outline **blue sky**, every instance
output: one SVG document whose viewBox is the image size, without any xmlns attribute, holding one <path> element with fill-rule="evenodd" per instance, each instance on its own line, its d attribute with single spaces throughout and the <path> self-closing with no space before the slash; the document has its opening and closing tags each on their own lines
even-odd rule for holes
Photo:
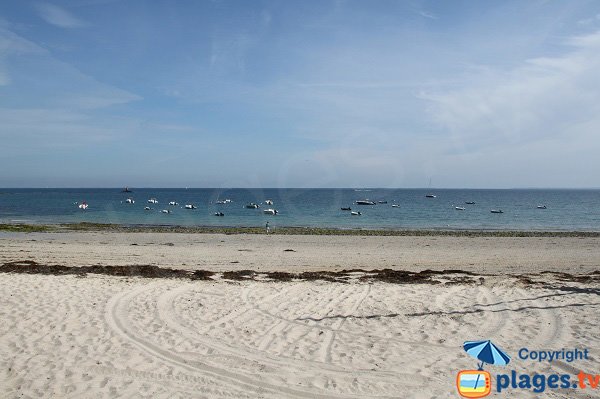
<svg viewBox="0 0 600 399">
<path fill-rule="evenodd" d="M 600 3 L 593 1 L 176 1 L 97 0 L 45 1 L 8 0 L 0 3 L 0 187 L 145 187 L 421 187 L 429 184 L 439 187 L 600 187 Z"/>
</svg>

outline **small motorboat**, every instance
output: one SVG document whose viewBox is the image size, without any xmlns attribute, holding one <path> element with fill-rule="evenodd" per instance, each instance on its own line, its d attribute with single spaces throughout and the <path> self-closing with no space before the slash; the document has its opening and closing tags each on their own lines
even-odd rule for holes
<svg viewBox="0 0 600 399">
<path fill-rule="evenodd" d="M 88 207 L 88 205 L 86 201 L 83 201 L 82 203 L 78 205 L 78 208 L 84 210 L 86 210 Z"/>
<path fill-rule="evenodd" d="M 176 206 L 179 204 L 175 201 L 170 201 L 169 204 L 171 206 Z"/>
<path fill-rule="evenodd" d="M 547 206 L 545 205 L 539 205 L 538 204 L 537 209 L 547 209 Z"/>
<path fill-rule="evenodd" d="M 220 216 L 220 217 L 224 216 L 224 213 L 222 212 L 216 212 L 215 211 L 214 216 Z"/>
<path fill-rule="evenodd" d="M 120 192 L 127 193 L 131 193 L 134 191 L 132 191 L 127 187 L 126 187 Z"/>
<path fill-rule="evenodd" d="M 498 209 L 493 209 L 489 212 L 497 214 L 502 214 L 503 212 L 502 210 Z"/>
<path fill-rule="evenodd" d="M 428 198 L 436 198 L 436 195 L 430 194 L 426 194 L 425 197 Z"/>
<path fill-rule="evenodd" d="M 457 206 L 456 205 L 455 210 L 464 211 L 465 209 L 465 207 L 461 207 Z"/>
<path fill-rule="evenodd" d="M 147 206 L 143 209 L 146 211 L 150 211 L 151 209 L 151 208 Z"/>
<path fill-rule="evenodd" d="M 380 204 L 386 204 L 389 202 L 385 200 L 381 200 L 383 201 L 376 201 Z"/>
<path fill-rule="evenodd" d="M 356 211 L 352 211 L 351 214 L 352 215 L 354 216 L 361 215 L 361 212 Z"/>
<path fill-rule="evenodd" d="M 250 203 L 245 205 L 245 208 L 252 209 L 256 209 L 260 207 L 260 205 L 254 203 Z"/>
<path fill-rule="evenodd" d="M 134 204 L 135 202 L 135 200 L 131 198 L 127 198 L 125 201 L 125 203 L 130 204 Z"/>
<path fill-rule="evenodd" d="M 147 201 L 148 203 L 157 204 L 158 202 L 159 201 L 155 198 L 152 198 Z"/>
<path fill-rule="evenodd" d="M 193 204 L 186 204 L 185 207 L 185 209 L 197 209 L 197 207 Z"/>
<path fill-rule="evenodd" d="M 376 205 L 376 202 L 366 199 L 364 200 L 358 200 L 354 202 L 358 205 Z"/>
<path fill-rule="evenodd" d="M 399 208 L 401 206 L 397 204 L 392 204 L 392 207 L 397 208 Z"/>
<path fill-rule="evenodd" d="M 268 199 L 263 202 L 267 205 L 273 205 L 273 201 L 269 199 Z"/>
<path fill-rule="evenodd" d="M 170 214 L 171 212 L 171 210 L 165 209 L 164 209 L 160 211 L 162 212 L 160 213 Z"/>
<path fill-rule="evenodd" d="M 264 209 L 263 212 L 264 214 L 277 215 L 278 213 L 278 211 L 274 209 L 270 208 L 268 209 Z"/>
<path fill-rule="evenodd" d="M 344 211 L 351 211 L 351 207 L 341 207 L 341 210 Z"/>
<path fill-rule="evenodd" d="M 465 204 L 472 205 L 476 204 L 475 203 L 474 201 L 466 201 Z"/>
</svg>

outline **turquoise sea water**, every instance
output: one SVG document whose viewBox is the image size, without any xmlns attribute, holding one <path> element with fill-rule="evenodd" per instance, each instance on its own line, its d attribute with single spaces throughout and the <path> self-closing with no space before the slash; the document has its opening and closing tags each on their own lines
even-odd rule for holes
<svg viewBox="0 0 600 399">
<path fill-rule="evenodd" d="M 110 189 L 0 189 L 0 223 L 63 223 L 86 222 L 130 224 L 200 226 L 264 226 L 267 220 L 271 226 L 303 226 L 341 228 L 390 229 L 463 229 L 520 230 L 571 230 L 600 231 L 600 190 L 520 190 L 420 189 L 156 189 L 131 189 L 133 193 L 122 193 L 120 188 Z M 388 202 L 372 206 L 355 205 L 354 201 L 364 199 Z M 350 207 L 361 212 L 361 216 L 353 216 L 347 211 L 341 211 L 340 207 Z M 274 216 L 263 214 L 263 209 L 276 208 L 280 214 Z M 260 209 L 248 209 L 243 206 L 251 201 L 261 205 Z M 86 211 L 80 210 L 75 203 L 85 201 L 90 205 Z M 190 210 L 182 208 L 188 203 L 194 203 L 198 209 Z M 230 204 L 215 204 L 218 199 L 232 199 Z M 502 209 L 504 214 L 491 214 L 490 209 Z M 146 201 L 155 197 L 160 203 L 152 205 Z M 136 204 L 126 204 L 125 199 L 132 197 Z M 426 193 L 436 194 L 436 198 L 425 198 Z M 177 201 L 179 206 L 168 206 L 169 201 Z M 263 203 L 268 199 L 274 200 L 273 206 Z M 213 216 L 218 211 L 225 213 L 223 217 Z M 164 209 L 172 210 L 170 214 L 160 213 Z M 537 205 L 546 205 L 548 209 L 538 209 Z M 455 210 L 455 206 L 464 207 L 464 211 Z M 468 201 L 475 201 L 474 205 L 464 204 Z M 147 206 L 151 207 L 150 212 L 143 209 Z"/>
</svg>

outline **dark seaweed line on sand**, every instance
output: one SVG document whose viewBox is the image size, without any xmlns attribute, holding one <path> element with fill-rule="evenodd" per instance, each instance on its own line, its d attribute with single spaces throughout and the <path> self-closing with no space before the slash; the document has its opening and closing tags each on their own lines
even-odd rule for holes
<svg viewBox="0 0 600 399">
<path fill-rule="evenodd" d="M 485 276 L 495 276 L 490 274 L 478 274 L 462 270 L 425 270 L 418 272 L 412 272 L 403 270 L 381 269 L 368 270 L 362 269 L 356 269 L 337 271 L 310 271 L 298 273 L 280 272 L 258 272 L 251 270 L 228 271 L 220 273 L 206 270 L 187 270 L 167 268 L 163 268 L 153 265 L 105 266 L 100 265 L 80 266 L 47 265 L 38 263 L 32 260 L 17 261 L 7 262 L 0 266 L 0 273 L 40 274 L 45 275 L 71 275 L 84 276 L 89 273 L 112 276 L 154 278 L 174 278 L 196 280 L 212 280 L 220 275 L 224 280 L 248 281 L 281 281 L 285 282 L 297 280 L 312 281 L 319 280 L 344 283 L 353 279 L 363 282 L 373 282 L 377 281 L 400 284 L 411 284 L 415 283 L 428 284 L 471 284 L 482 283 Z M 556 280 L 568 282 L 591 283 L 600 282 L 600 271 L 595 271 L 588 274 L 576 275 L 565 273 L 546 272 L 535 274 L 535 276 L 552 275 Z M 542 283 L 531 280 L 531 275 L 510 275 L 528 285 Z"/>
<path fill-rule="evenodd" d="M 600 237 L 600 232 L 592 231 L 531 231 L 509 230 L 421 230 L 365 229 L 346 229 L 299 227 L 281 227 L 271 230 L 271 234 L 284 235 L 325 235 L 348 236 L 444 236 L 467 237 Z M 261 227 L 248 227 L 174 226 L 106 224 L 83 222 L 79 223 L 52 225 L 18 224 L 0 224 L 0 231 L 11 232 L 50 232 L 73 231 L 94 231 L 160 233 L 185 233 L 208 234 L 266 234 L 265 229 Z"/>
</svg>

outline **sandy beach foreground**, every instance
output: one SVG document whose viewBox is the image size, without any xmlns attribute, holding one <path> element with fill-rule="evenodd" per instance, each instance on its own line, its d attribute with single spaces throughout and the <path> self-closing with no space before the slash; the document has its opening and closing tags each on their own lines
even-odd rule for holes
<svg viewBox="0 0 600 399">
<path fill-rule="evenodd" d="M 491 373 L 572 374 L 575 381 L 580 370 L 600 375 L 600 317 L 600 255 L 598 238 L 556 237 L 517 238 L 280 236 L 89 232 L 4 234 L 0 238 L 0 299 L 0 385 L 3 397 L 104 398 L 115 397 L 196 398 L 456 398 L 455 377 L 459 370 L 476 368 L 476 361 L 462 350 L 463 341 L 490 338 L 514 358 L 508 367 L 486 366 Z M 196 269 L 216 272 L 205 279 L 105 275 L 111 266 L 151 265 L 193 273 Z M 590 349 L 590 359 L 570 363 L 562 359 L 551 363 L 519 359 L 517 353 L 523 347 L 537 350 Z M 429 274 L 427 279 L 389 283 L 369 277 L 369 270 L 388 268 L 411 271 L 457 269 L 462 271 Z M 336 271 L 359 268 L 366 270 L 342 274 L 344 279 L 278 281 L 266 272 Z M 542 396 L 557 398 L 594 398 L 599 390 L 551 389 Z M 55 275 L 51 265 L 66 266 L 63 271 L 82 266 L 105 265 L 97 273 Z M 541 395 L 527 389 L 505 390 L 505 397 L 536 398 Z M 248 269 L 257 273 L 229 278 L 224 271 Z"/>
</svg>

